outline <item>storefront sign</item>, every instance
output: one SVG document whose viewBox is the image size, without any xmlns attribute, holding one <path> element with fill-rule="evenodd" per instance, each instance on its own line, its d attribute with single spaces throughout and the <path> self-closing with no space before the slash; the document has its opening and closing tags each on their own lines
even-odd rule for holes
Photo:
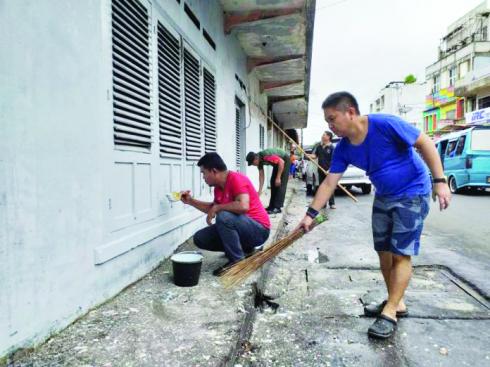
<svg viewBox="0 0 490 367">
<path fill-rule="evenodd" d="M 486 109 L 477 110 L 466 114 L 466 123 L 469 124 L 481 124 L 485 123 L 490 122 L 490 108 L 484 108 Z"/>
</svg>

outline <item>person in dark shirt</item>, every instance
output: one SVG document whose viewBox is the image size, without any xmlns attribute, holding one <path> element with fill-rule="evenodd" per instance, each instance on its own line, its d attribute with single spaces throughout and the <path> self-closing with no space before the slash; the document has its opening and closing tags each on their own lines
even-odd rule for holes
<svg viewBox="0 0 490 367">
<path fill-rule="evenodd" d="M 280 213 L 284 203 L 290 168 L 290 157 L 284 150 L 277 148 L 268 148 L 257 153 L 253 152 L 249 152 L 246 157 L 249 166 L 254 165 L 258 167 L 259 171 L 259 188 L 258 193 L 261 194 L 264 182 L 264 165 L 269 165 L 273 167 L 270 183 L 271 187 L 270 205 L 266 209 L 269 214 L 275 214 Z"/>
<path fill-rule="evenodd" d="M 332 142 L 333 134 L 329 131 L 325 131 L 321 138 L 321 143 L 316 146 L 313 151 L 312 158 L 318 158 L 318 165 L 327 171 L 330 169 L 334 148 Z M 335 209 L 335 200 L 333 192 L 329 199 L 328 203 L 331 209 Z M 322 170 L 318 170 L 320 184 L 323 182 L 326 176 Z"/>
</svg>

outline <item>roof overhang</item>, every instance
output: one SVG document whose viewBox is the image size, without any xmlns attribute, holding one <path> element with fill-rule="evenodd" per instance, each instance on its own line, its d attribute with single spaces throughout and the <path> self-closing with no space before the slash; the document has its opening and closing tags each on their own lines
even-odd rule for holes
<svg viewBox="0 0 490 367">
<path fill-rule="evenodd" d="M 307 118 L 307 103 L 304 97 L 297 98 L 286 100 L 276 102 L 272 104 L 272 111 L 277 120 L 279 121 L 284 129 L 291 129 L 298 128 L 298 121 L 305 121 Z"/>
<path fill-rule="evenodd" d="M 260 92 L 266 94 L 276 121 L 285 129 L 302 128 L 306 127 L 308 99 L 310 76 L 315 6 L 315 0 L 276 0 L 272 1 L 256 0 L 221 0 L 225 15 L 225 21 L 224 28 L 226 33 L 234 32 L 248 58 L 248 72 L 255 72 L 260 84 Z"/>
</svg>

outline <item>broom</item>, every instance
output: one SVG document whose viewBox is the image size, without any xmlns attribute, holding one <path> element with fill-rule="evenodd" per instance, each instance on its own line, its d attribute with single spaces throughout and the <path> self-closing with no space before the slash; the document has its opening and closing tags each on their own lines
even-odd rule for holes
<svg viewBox="0 0 490 367">
<path fill-rule="evenodd" d="M 262 251 L 256 253 L 251 256 L 240 261 L 231 266 L 221 273 L 220 278 L 225 288 L 230 288 L 239 284 L 268 261 L 275 257 L 282 251 L 293 243 L 305 234 L 304 228 L 300 228 L 290 233 L 285 237 L 271 245 Z M 323 222 L 327 220 L 327 217 L 323 215 L 318 215 L 314 220 L 310 228 L 312 229 Z"/>
</svg>

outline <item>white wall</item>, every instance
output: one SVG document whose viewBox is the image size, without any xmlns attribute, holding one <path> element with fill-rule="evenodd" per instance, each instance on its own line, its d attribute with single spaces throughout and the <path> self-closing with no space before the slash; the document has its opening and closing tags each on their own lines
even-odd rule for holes
<svg viewBox="0 0 490 367">
<path fill-rule="evenodd" d="M 153 268 L 205 222 L 195 209 L 168 203 L 163 194 L 188 186 L 205 197 L 210 191 L 204 186 L 195 163 L 188 166 L 184 160 L 162 160 L 155 149 L 149 154 L 114 149 L 112 113 L 111 25 L 110 0 L 60 1 L 18 1 L 4 2 L 0 7 L 0 48 L 5 51 L 0 58 L 0 255 L 2 262 L 0 269 L 0 356 L 16 348 L 37 342 L 68 324 L 90 308 L 112 296 Z M 223 35 L 222 10 L 218 2 L 191 1 L 190 5 L 217 44 L 217 51 L 212 50 L 174 0 L 160 0 L 153 5 L 153 22 L 158 18 L 185 36 L 191 45 L 216 72 L 217 90 L 218 150 L 230 167 L 234 167 L 234 118 L 235 72 L 247 81 L 246 59 L 234 35 Z M 253 118 L 246 136 L 252 150 L 258 147 L 259 118 Z M 157 146 L 158 133 L 152 145 Z M 257 84 L 253 77 L 248 84 Z"/>
<path fill-rule="evenodd" d="M 401 113 L 401 117 L 407 121 L 416 125 L 419 129 L 423 131 L 423 112 L 425 108 L 425 94 L 426 88 L 425 83 L 415 83 L 406 85 L 401 89 L 400 102 L 405 111 Z"/>
<path fill-rule="evenodd" d="M 426 87 L 425 83 L 415 83 L 411 84 L 404 84 L 392 85 L 381 90 L 378 99 L 384 96 L 385 103 L 383 108 L 376 112 L 381 113 L 392 114 L 398 116 L 399 116 L 408 122 L 415 124 L 420 130 L 422 126 L 422 113 L 425 107 L 425 103 Z M 376 99 L 371 103 L 375 108 L 376 104 Z"/>
<path fill-rule="evenodd" d="M 248 126 L 246 130 L 247 142 L 247 152 L 252 151 L 257 152 L 261 150 L 260 145 L 259 127 L 261 124 L 264 128 L 264 148 L 267 148 L 270 142 L 268 139 L 267 128 L 267 119 L 265 114 L 267 113 L 267 99 L 264 94 L 260 94 L 259 85 L 256 81 L 257 79 L 255 72 L 249 73 L 248 83 L 249 87 L 247 91 L 249 96 L 254 102 L 248 104 L 246 113 Z M 258 169 L 254 166 L 247 166 L 245 172 L 252 181 L 258 190 Z M 266 174 L 268 175 L 270 170 L 266 168 Z M 267 188 L 267 176 L 265 186 Z"/>
</svg>

